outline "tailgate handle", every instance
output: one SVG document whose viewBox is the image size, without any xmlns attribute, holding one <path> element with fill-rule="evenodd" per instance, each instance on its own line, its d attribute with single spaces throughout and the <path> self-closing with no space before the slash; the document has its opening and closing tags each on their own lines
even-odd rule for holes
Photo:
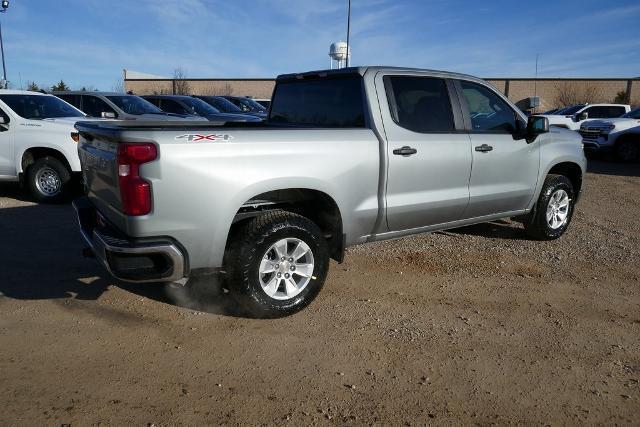
<svg viewBox="0 0 640 427">
<path fill-rule="evenodd" d="M 402 155 L 403 157 L 407 157 L 409 156 L 417 153 L 417 149 L 408 146 L 404 146 L 398 149 L 394 149 L 393 152 L 394 155 Z"/>
<path fill-rule="evenodd" d="M 493 150 L 493 147 L 489 145 L 485 144 L 481 144 L 483 145 L 477 146 L 475 147 L 475 151 L 480 152 L 489 152 Z"/>
</svg>

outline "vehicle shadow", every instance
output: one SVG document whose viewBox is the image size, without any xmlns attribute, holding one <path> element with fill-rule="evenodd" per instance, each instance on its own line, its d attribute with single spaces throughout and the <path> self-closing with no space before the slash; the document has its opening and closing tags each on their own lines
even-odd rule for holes
<svg viewBox="0 0 640 427">
<path fill-rule="evenodd" d="M 0 182 L 0 197 L 5 197 L 14 199 L 19 201 L 28 202 L 32 201 L 29 196 L 27 192 L 22 188 L 18 182 Z"/>
<path fill-rule="evenodd" d="M 112 286 L 164 303 L 209 313 L 238 317 L 247 317 L 221 288 L 219 281 L 214 278 L 186 287 L 163 284 L 128 284 L 113 279 L 98 264 L 96 260 L 83 257 L 82 250 L 85 246 L 78 230 L 74 209 L 69 205 L 31 205 L 5 198 L 0 201 L 18 205 L 0 209 L 0 302 L 3 297 L 21 300 L 64 299 L 97 300 Z"/>
<path fill-rule="evenodd" d="M 598 158 L 589 158 L 587 170 L 590 173 L 605 175 L 617 176 L 640 177 L 640 162 L 632 163 L 625 163 L 610 161 Z"/>
<path fill-rule="evenodd" d="M 495 221 L 487 222 L 448 230 L 448 232 L 458 234 L 479 236 L 488 238 L 512 240 L 530 240 L 530 239 L 519 224 L 505 220 L 499 220 Z"/>
</svg>

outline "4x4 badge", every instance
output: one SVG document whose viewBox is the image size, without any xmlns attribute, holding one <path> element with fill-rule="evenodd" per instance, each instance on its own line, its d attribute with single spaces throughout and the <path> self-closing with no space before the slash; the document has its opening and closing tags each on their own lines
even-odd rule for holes
<svg viewBox="0 0 640 427">
<path fill-rule="evenodd" d="M 190 142 L 209 141 L 228 141 L 234 138 L 233 136 L 226 134 L 209 134 L 205 135 L 201 134 L 184 134 L 175 137 L 176 140 L 181 140 L 185 139 Z"/>
</svg>

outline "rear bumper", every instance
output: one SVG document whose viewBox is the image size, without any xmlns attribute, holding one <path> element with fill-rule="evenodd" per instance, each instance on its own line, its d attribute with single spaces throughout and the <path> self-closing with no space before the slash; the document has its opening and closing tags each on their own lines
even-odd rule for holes
<svg viewBox="0 0 640 427">
<path fill-rule="evenodd" d="M 73 205 L 76 211 L 81 233 L 84 239 L 101 264 L 106 268 L 109 273 L 119 280 L 136 283 L 153 282 L 175 282 L 185 277 L 187 272 L 187 261 L 183 251 L 177 242 L 169 238 L 132 239 L 124 235 L 106 222 L 88 198 L 81 198 L 74 201 Z"/>
</svg>

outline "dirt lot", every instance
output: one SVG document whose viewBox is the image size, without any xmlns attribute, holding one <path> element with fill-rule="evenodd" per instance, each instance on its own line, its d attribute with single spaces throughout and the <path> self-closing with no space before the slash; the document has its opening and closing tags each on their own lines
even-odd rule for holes
<svg viewBox="0 0 640 427">
<path fill-rule="evenodd" d="M 257 320 L 238 317 L 224 294 L 151 285 L 134 286 L 114 282 L 91 260 L 80 257 L 81 243 L 70 206 L 38 206 L 23 200 L 15 186 L 0 186 L 0 380 L 0 425 L 71 425 L 322 424 L 635 424 L 640 424 L 640 167 L 593 161 L 586 183 L 586 192 L 567 235 L 556 242 L 527 241 L 518 225 L 500 222 L 350 249 L 345 264 L 332 264 L 327 284 L 317 301 L 296 316 L 277 320 Z"/>
</svg>

